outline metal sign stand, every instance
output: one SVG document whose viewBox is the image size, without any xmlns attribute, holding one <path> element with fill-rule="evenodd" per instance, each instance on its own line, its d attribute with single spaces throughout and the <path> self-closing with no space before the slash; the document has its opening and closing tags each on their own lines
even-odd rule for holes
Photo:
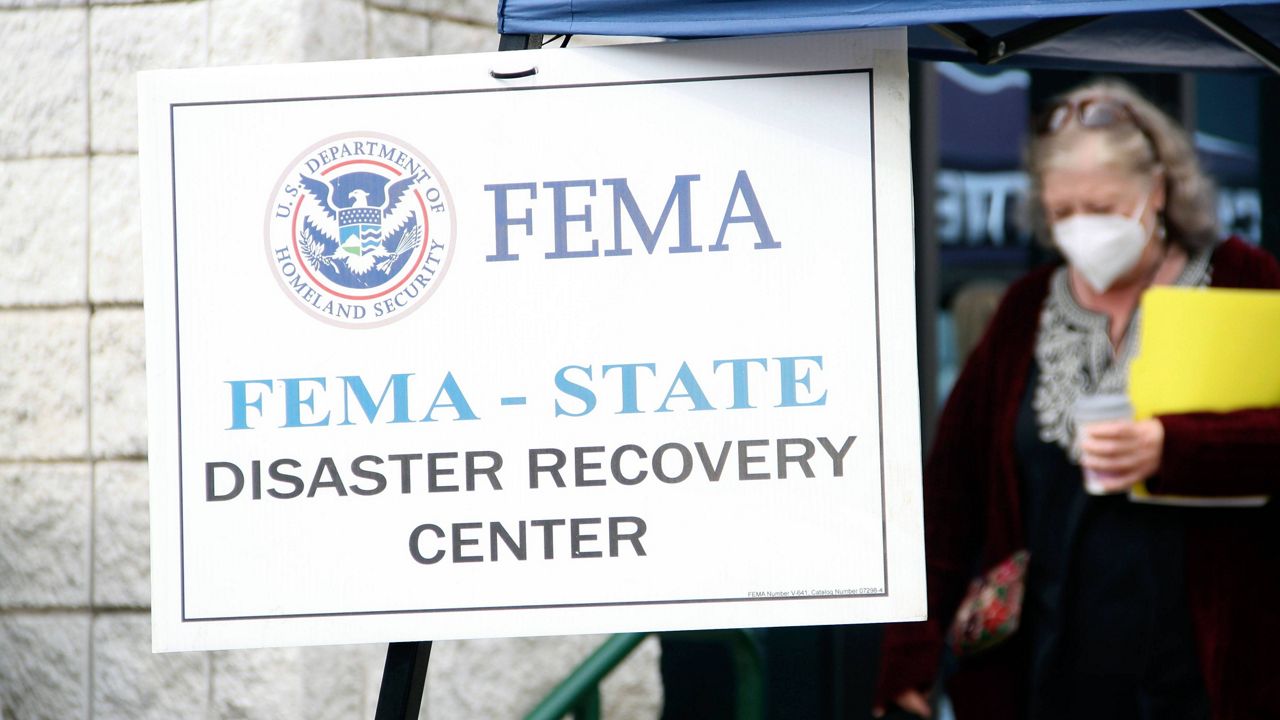
<svg viewBox="0 0 1280 720">
<path fill-rule="evenodd" d="M 374 720 L 418 720 L 424 689 L 426 673 L 433 641 L 415 641 L 411 642 L 394 642 L 389 644 Z"/>
</svg>

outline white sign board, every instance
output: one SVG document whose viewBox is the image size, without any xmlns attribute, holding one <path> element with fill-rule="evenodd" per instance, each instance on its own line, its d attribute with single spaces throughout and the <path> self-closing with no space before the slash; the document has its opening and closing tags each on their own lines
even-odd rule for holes
<svg viewBox="0 0 1280 720">
<path fill-rule="evenodd" d="M 901 620 L 925 615 L 905 35 L 898 30 L 373 61 L 145 73 L 140 86 L 149 382 L 154 647 L 161 650 Z"/>
</svg>

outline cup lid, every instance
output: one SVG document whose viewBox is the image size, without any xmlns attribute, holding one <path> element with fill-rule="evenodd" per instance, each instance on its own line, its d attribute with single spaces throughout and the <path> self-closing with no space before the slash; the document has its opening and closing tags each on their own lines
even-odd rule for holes
<svg viewBox="0 0 1280 720">
<path fill-rule="evenodd" d="M 1133 408 L 1127 395 L 1120 393 L 1102 393 L 1082 396 L 1078 399 L 1074 406 L 1074 415 L 1077 421 L 1093 421 L 1107 419 L 1115 419 L 1133 417 Z"/>
</svg>

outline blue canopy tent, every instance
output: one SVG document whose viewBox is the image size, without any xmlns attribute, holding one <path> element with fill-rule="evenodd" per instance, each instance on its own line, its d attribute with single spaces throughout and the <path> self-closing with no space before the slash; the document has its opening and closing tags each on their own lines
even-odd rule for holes
<svg viewBox="0 0 1280 720">
<path fill-rule="evenodd" d="M 580 34 L 649 36 L 675 38 L 769 34 L 897 26 L 908 26 L 910 53 L 920 59 L 1009 63 L 1029 67 L 1147 70 L 1280 70 L 1280 5 L 1253 0 L 1218 3 L 1189 0 L 1053 0 L 956 2 L 944 0 L 853 1 L 849 0 L 503 0 L 498 7 L 498 27 L 507 47 L 534 47 L 525 37 Z"/>
</svg>

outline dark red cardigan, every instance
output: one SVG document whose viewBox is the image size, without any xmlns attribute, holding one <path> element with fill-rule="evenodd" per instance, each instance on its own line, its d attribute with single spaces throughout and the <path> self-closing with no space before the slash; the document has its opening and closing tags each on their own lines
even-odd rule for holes
<svg viewBox="0 0 1280 720">
<path fill-rule="evenodd" d="M 881 704 L 909 688 L 927 691 L 935 679 L 943 643 L 942 636 L 972 576 L 1025 546 L 1014 452 L 1015 422 L 1032 360 L 1039 317 L 1054 267 L 1042 267 L 1011 286 L 979 345 L 975 348 L 948 399 L 924 473 L 924 510 L 929 610 L 927 622 L 886 626 L 877 696 Z M 1186 577 L 1200 663 L 1215 720 L 1280 718 L 1280 536 L 1279 499 L 1258 510 L 1193 510 L 1188 516 Z M 1221 414 L 1192 414 L 1162 417 L 1165 433 L 1162 467 L 1148 485 L 1152 491 L 1179 494 L 1280 494 L 1280 410 L 1258 410 Z M 1017 718 L 1024 714 L 1026 663 L 1022 643 L 1014 641 L 962 663 L 947 687 L 959 720 Z M 1233 238 L 1218 246 L 1211 261 L 1214 287 L 1280 288 L 1280 265 L 1269 255 Z M 1258 327 L 1258 333 L 1280 333 L 1280 328 Z"/>
</svg>

